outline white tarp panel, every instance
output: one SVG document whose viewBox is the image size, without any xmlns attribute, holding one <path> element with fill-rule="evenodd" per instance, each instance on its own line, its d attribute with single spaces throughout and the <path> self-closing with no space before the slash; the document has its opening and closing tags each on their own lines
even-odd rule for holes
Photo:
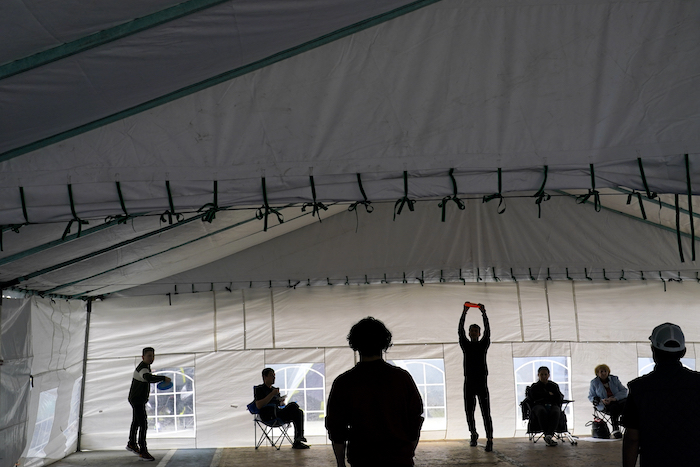
<svg viewBox="0 0 700 467">
<path fill-rule="evenodd" d="M 0 467 L 13 467 L 24 449 L 26 443 L 27 423 L 27 418 L 30 394 L 30 378 L 32 362 L 31 343 L 31 302 L 27 300 L 14 300 L 0 299 Z"/>
<path fill-rule="evenodd" d="M 445 0 L 245 75 L 0 164 L 0 224 L 23 223 L 18 187 L 24 185 L 32 222 L 71 218 L 65 185 L 71 183 L 79 202 L 77 212 L 103 216 L 122 212 L 113 187 L 116 180 L 142 194 L 126 203 L 138 202 L 150 212 L 167 209 L 163 185 L 169 179 L 186 209 L 200 208 L 199 198 L 211 192 L 211 180 L 221 181 L 221 205 L 261 204 L 260 178 L 266 175 L 271 203 L 308 201 L 310 167 L 316 179 L 319 200 L 354 201 L 360 198 L 355 173 L 363 174 L 368 198 L 390 200 L 403 196 L 402 171 L 411 171 L 410 193 L 415 198 L 442 197 L 453 193 L 447 170 L 454 167 L 460 192 L 487 194 L 497 190 L 496 168 L 503 168 L 503 192 L 535 191 L 542 185 L 544 165 L 549 165 L 548 188 L 590 188 L 589 164 L 596 166 L 597 187 L 624 186 L 643 189 L 636 158 L 642 157 L 651 189 L 660 192 L 685 192 L 685 154 L 690 154 L 692 179 L 700 179 L 697 95 L 700 80 L 698 3 L 686 0 L 662 1 L 465 2 Z M 180 40 L 180 22 L 196 31 L 229 31 L 237 12 L 227 3 L 164 26 L 4 80 L 0 86 L 12 108 L 0 123 L 10 147 L 57 130 L 36 115 L 61 115 L 61 121 L 82 120 L 77 114 L 103 116 L 104 112 L 84 106 L 119 107 L 141 90 L 132 82 L 121 87 L 123 77 L 147 75 L 156 96 L 170 91 L 160 75 L 191 77 L 175 72 L 170 63 L 191 67 L 192 49 L 187 45 L 157 51 L 168 62 L 152 73 L 142 70 L 154 42 Z M 79 79 L 76 85 L 99 93 L 99 98 L 65 102 L 59 70 Z M 247 39 L 270 36 L 276 31 L 257 21 Z M 39 112 L 16 89 L 24 87 L 41 102 Z M 205 34 L 198 38 L 218 62 L 223 62 Z M 119 65 L 139 56 L 138 72 Z M 303 2 L 298 12 L 318 11 L 314 2 Z M 94 200 L 95 193 L 112 193 L 110 200 Z M 266 10 L 277 21 L 285 11 Z M 364 2 L 349 9 L 358 12 L 368 4 Z M 56 109 L 72 105 L 66 116 Z M 103 70 L 98 66 L 104 59 L 111 65 Z M 330 9 L 329 18 L 341 11 Z"/>
<path fill-rule="evenodd" d="M 590 277 L 604 282 L 604 276 L 617 281 L 623 270 L 627 278 L 639 279 L 641 270 L 646 278 L 660 284 L 659 271 L 663 271 L 664 279 L 676 278 L 680 270 L 686 278 L 694 278 L 698 265 L 690 259 L 691 242 L 684 237 L 682 243 L 686 256 L 684 264 L 680 260 L 675 232 L 605 210 L 596 213 L 592 205 L 577 205 L 574 198 L 557 196 L 543 203 L 541 218 L 533 198 L 509 199 L 506 212 L 499 216 L 495 203 L 484 203 L 480 200 L 467 200 L 464 212 L 451 205 L 442 224 L 437 201 L 417 203 L 414 212 L 404 211 L 393 220 L 392 204 L 378 204 L 373 213 L 341 212 L 319 223 L 314 223 L 241 252 L 171 277 L 125 291 L 125 295 L 170 293 L 176 283 L 180 288 L 194 284 L 200 289 L 214 283 L 221 289 L 232 282 L 236 288 L 260 287 L 293 285 L 300 281 L 296 288 L 304 288 L 309 278 L 313 285 L 344 284 L 348 277 L 351 284 L 378 283 L 386 279 L 394 284 L 404 279 L 418 284 L 418 277 L 437 284 L 442 276 L 448 282 L 461 284 L 460 276 L 471 282 L 512 281 L 513 275 L 520 282 L 550 277 L 556 280 Z M 566 283 L 560 286 L 555 284 L 550 298 L 555 320 L 561 320 L 561 339 L 573 338 L 573 305 L 570 298 L 558 299 L 558 287 L 570 288 Z M 523 290 L 523 311 L 535 311 L 543 319 L 539 301 L 530 306 L 527 290 Z M 536 326 L 527 330 L 529 336 L 546 331 Z"/>
<path fill-rule="evenodd" d="M 293 2 L 237 0 L 225 2 L 101 45 L 7 78 L 0 83 L 0 97 L 7 111 L 0 119 L 0 153 L 108 116 L 169 93 L 252 63 L 410 2 L 406 0 L 300 0 Z M 152 14 L 163 17 L 161 11 L 176 2 L 164 0 L 142 4 L 130 0 L 102 7 L 92 7 L 70 0 L 46 3 L 35 0 L 13 1 L 3 5 L 0 17 L 0 40 L 10 45 L 0 53 L 0 64 L 112 27 Z"/>
<path fill-rule="evenodd" d="M 246 446 L 253 444 L 253 424 L 244 406 L 252 400 L 252 387 L 261 381 L 260 370 L 269 365 L 324 364 L 326 397 L 334 378 L 354 364 L 356 357 L 347 346 L 346 336 L 353 323 L 368 314 L 383 320 L 392 331 L 395 345 L 385 356 L 390 360 L 441 359 L 444 363 L 446 428 L 424 433 L 424 439 L 458 439 L 468 436 L 462 397 L 462 355 L 457 342 L 457 327 L 463 303 L 467 299 L 486 303 L 491 325 L 493 342 L 488 355 L 493 418 L 496 437 L 522 436 L 515 388 L 514 357 L 561 357 L 568 360 L 572 398 L 576 401 L 569 422 L 572 429 L 580 435 L 589 432 L 590 406 L 586 398 L 595 365 L 606 362 L 625 384 L 637 375 L 637 358 L 649 357 L 648 336 L 654 326 L 670 319 L 686 330 L 689 358 L 695 358 L 695 332 L 700 326 L 700 318 L 690 311 L 697 301 L 697 283 L 669 283 L 665 293 L 661 282 L 529 281 L 525 283 L 433 284 L 394 284 L 258 289 L 216 293 L 216 315 L 211 293 L 179 294 L 172 306 L 162 297 L 116 298 L 94 303 L 96 348 L 90 351 L 86 385 L 86 404 L 83 441 L 87 449 L 121 448 L 127 438 L 131 412 L 126 400 L 131 374 L 143 346 L 155 345 L 157 357 L 152 369 L 194 366 L 196 431 L 186 436 L 155 432 L 153 425 L 149 430 L 149 444 L 152 448 Z M 229 323 L 236 323 L 236 344 L 225 350 L 214 350 L 211 345 L 194 347 L 171 327 L 184 327 L 204 342 L 224 342 L 219 336 L 230 336 Z M 139 303 L 138 334 L 102 333 L 98 329 L 132 329 L 135 325 L 134 305 Z M 482 323 L 478 312 L 469 312 L 466 324 Z M 190 320 L 178 318 L 183 303 L 189 311 Z M 328 442 L 322 434 L 311 437 L 313 443 Z M 628 320 L 632 310 L 639 310 L 636 320 Z M 240 328 L 245 329 L 246 341 L 240 337 Z M 615 322 L 627 318 L 624 328 Z M 219 320 L 220 310 L 228 317 Z M 230 308 L 218 306 L 228 301 Z"/>
<path fill-rule="evenodd" d="M 76 449 L 84 347 L 86 318 L 86 303 L 79 301 L 51 300 L 34 297 L 26 301 L 31 310 L 31 385 L 27 419 L 26 444 L 21 455 L 23 464 L 37 466 L 46 465 L 62 458 Z"/>
</svg>

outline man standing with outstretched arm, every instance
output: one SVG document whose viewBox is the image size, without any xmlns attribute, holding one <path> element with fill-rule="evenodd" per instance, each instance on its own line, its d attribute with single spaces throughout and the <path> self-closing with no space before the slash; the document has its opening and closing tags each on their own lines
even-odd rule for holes
<svg viewBox="0 0 700 467">
<path fill-rule="evenodd" d="M 458 328 L 459 341 L 464 357 L 463 361 L 465 381 L 464 386 L 464 399 L 466 415 L 471 435 L 470 446 L 476 446 L 479 435 L 476 430 L 475 417 L 476 399 L 478 398 L 486 432 L 487 441 L 485 451 L 493 451 L 493 427 L 490 412 L 490 399 L 487 384 L 488 369 L 486 359 L 487 351 L 490 345 L 490 328 L 484 305 L 467 302 L 464 307 Z M 468 309 L 478 307 L 481 311 L 485 330 L 483 338 L 479 339 L 481 335 L 481 328 L 476 324 L 469 325 L 469 339 L 465 333 L 464 327 Z"/>
<path fill-rule="evenodd" d="M 128 398 L 129 402 L 132 407 L 132 420 L 128 443 L 126 449 L 139 455 L 142 461 L 155 461 L 146 448 L 146 434 L 148 425 L 146 409 L 150 394 L 150 384 L 163 381 L 170 382 L 171 378 L 164 376 L 152 375 L 150 366 L 153 362 L 155 358 L 155 353 L 153 347 L 145 347 L 142 352 L 142 360 L 133 373 L 132 382 Z M 138 433 L 138 445 L 137 442 L 137 431 Z"/>
</svg>

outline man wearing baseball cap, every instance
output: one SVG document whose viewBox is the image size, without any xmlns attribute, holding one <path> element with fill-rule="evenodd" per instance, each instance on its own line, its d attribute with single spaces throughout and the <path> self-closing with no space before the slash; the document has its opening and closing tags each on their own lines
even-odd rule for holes
<svg viewBox="0 0 700 467">
<path fill-rule="evenodd" d="M 655 367 L 652 372 L 629 382 L 629 393 L 621 422 L 626 428 L 623 441 L 623 467 L 634 467 L 639 455 L 641 467 L 697 465 L 698 460 L 696 444 L 700 436 L 700 373 L 684 368 L 679 360 L 686 354 L 685 337 L 680 327 L 671 323 L 665 323 L 654 328 L 650 338 Z"/>
</svg>

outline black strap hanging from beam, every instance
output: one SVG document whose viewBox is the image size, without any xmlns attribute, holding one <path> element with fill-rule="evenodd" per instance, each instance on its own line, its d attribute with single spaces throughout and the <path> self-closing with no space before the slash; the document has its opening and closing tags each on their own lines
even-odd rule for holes
<svg viewBox="0 0 700 467">
<path fill-rule="evenodd" d="M 6 228 L 15 232 L 15 233 L 19 233 L 20 228 L 24 226 L 29 224 L 25 199 L 23 187 L 20 186 L 19 189 L 23 215 L 26 222 L 22 224 L 6 225 L 0 225 L 0 252 L 4 251 L 3 240 L 3 233 Z"/>
<path fill-rule="evenodd" d="M 116 186 L 121 208 L 124 214 L 123 215 L 109 216 L 105 217 L 105 223 L 107 223 L 115 221 L 119 224 L 124 224 L 133 216 L 130 216 L 126 208 L 121 188 L 120 182 L 116 181 Z"/>
<path fill-rule="evenodd" d="M 216 216 L 216 214 L 220 209 L 218 205 L 218 181 L 214 180 L 213 185 L 213 203 L 208 203 L 199 208 L 197 212 L 206 211 L 202 217 L 202 222 L 212 223 Z"/>
<path fill-rule="evenodd" d="M 655 192 L 651 192 L 650 190 L 646 179 L 644 170 L 642 160 L 641 158 L 638 158 L 638 164 L 640 169 L 640 173 L 641 177 L 648 199 L 653 199 L 657 197 L 657 193 Z"/>
<path fill-rule="evenodd" d="M 676 224 L 676 229 L 678 246 L 680 258 L 680 262 L 684 262 L 684 258 L 681 239 L 680 221 L 679 194 L 674 194 L 675 202 Z"/>
<path fill-rule="evenodd" d="M 695 231 L 694 224 L 692 192 L 690 172 L 689 161 L 689 155 L 685 154 L 686 175 L 687 187 L 688 206 L 690 227 L 691 231 L 691 241 L 692 261 L 696 261 L 695 242 Z"/>
<path fill-rule="evenodd" d="M 444 197 L 441 202 L 438 206 L 442 209 L 442 222 L 445 222 L 446 208 L 447 203 L 451 200 L 455 202 L 460 210 L 464 210 L 465 208 L 464 202 L 458 197 L 458 191 L 456 181 L 453 175 L 454 168 L 450 168 L 449 172 L 449 176 L 451 180 L 453 188 L 453 195 Z"/>
<path fill-rule="evenodd" d="M 547 164 L 544 167 L 544 179 L 542 184 L 539 190 L 532 196 L 536 198 L 536 203 L 538 207 L 538 218 L 541 218 L 541 204 L 543 201 L 547 201 L 551 199 L 551 195 L 548 194 L 544 191 L 547 180 L 548 168 Z"/>
<path fill-rule="evenodd" d="M 262 185 L 263 199 L 264 203 L 261 207 L 257 209 L 256 214 L 256 218 L 260 220 L 264 219 L 264 231 L 267 231 L 268 227 L 268 218 L 269 214 L 275 214 L 280 224 L 284 222 L 284 218 L 282 214 L 277 210 L 269 206 L 266 187 L 266 181 L 265 177 L 262 177 Z"/>
<path fill-rule="evenodd" d="M 364 201 L 357 201 L 353 203 L 348 207 L 348 211 L 352 212 L 357 210 L 358 205 L 363 204 L 368 214 L 369 213 L 373 212 L 374 208 L 371 204 L 371 201 L 369 201 L 363 187 L 360 173 L 356 174 L 358 182 L 358 185 Z"/>
<path fill-rule="evenodd" d="M 165 211 L 161 216 L 160 219 L 161 222 L 165 222 L 167 217 L 168 224 L 173 224 L 173 215 L 177 222 L 181 222 L 185 218 L 182 214 L 174 212 L 175 210 L 170 186 L 170 182 L 166 180 L 166 187 L 170 209 Z"/>
<path fill-rule="evenodd" d="M 504 213 L 506 209 L 505 199 L 502 195 L 502 169 L 498 167 L 498 191 L 497 193 L 486 196 L 483 197 L 483 203 L 486 203 L 494 199 L 499 199 L 499 202 L 497 210 L 498 214 Z"/>
<path fill-rule="evenodd" d="M 315 186 L 314 179 L 313 175 L 309 175 L 312 194 L 312 203 L 304 203 L 300 211 L 305 212 L 307 207 L 312 207 L 312 217 L 318 216 L 320 223 L 321 219 L 320 213 L 321 209 L 325 211 L 329 208 L 321 202 L 317 202 Z"/>
<path fill-rule="evenodd" d="M 631 204 L 632 197 L 635 196 L 637 197 L 640 208 L 640 210 L 644 220 L 647 220 L 647 218 L 644 207 L 641 194 L 635 190 L 632 191 L 632 192 L 628 194 L 627 202 L 626 203 L 627 205 Z"/>
<path fill-rule="evenodd" d="M 415 200 L 409 199 L 408 194 L 408 184 L 407 180 L 408 178 L 407 171 L 403 171 L 404 185 L 404 196 L 396 201 L 394 209 L 394 216 L 393 220 L 395 221 L 396 215 L 400 215 L 405 204 L 413 213 L 414 209 Z M 396 210 L 398 206 L 398 211 Z"/>
<path fill-rule="evenodd" d="M 25 199 L 24 190 L 22 186 L 20 186 L 19 189 L 23 215 L 25 220 L 25 223 L 29 223 L 27 211 L 26 201 Z"/>
<path fill-rule="evenodd" d="M 594 165 L 590 163 L 590 168 L 591 182 L 592 188 L 588 190 L 588 193 L 583 195 L 578 196 L 576 200 L 577 204 L 581 204 L 586 202 L 592 195 L 594 198 L 594 208 L 596 212 L 600 212 L 602 207 L 601 205 L 599 192 L 595 188 L 595 178 Z"/>
<path fill-rule="evenodd" d="M 62 240 L 65 240 L 66 236 L 70 233 L 71 227 L 74 222 L 77 222 L 78 228 L 77 237 L 79 238 L 81 234 L 82 230 L 82 225 L 86 225 L 90 223 L 85 220 L 80 219 L 77 215 L 75 209 L 73 194 L 72 189 L 72 185 L 68 183 L 68 189 L 69 197 L 71 212 L 74 218 L 70 220 L 62 236 Z"/>
</svg>

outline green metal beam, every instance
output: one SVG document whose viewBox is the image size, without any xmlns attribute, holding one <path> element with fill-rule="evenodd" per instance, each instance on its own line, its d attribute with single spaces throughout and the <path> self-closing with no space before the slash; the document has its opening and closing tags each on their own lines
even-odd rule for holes
<svg viewBox="0 0 700 467">
<path fill-rule="evenodd" d="M 660 205 L 660 206 L 671 209 L 675 212 L 676 206 L 665 202 L 664 202 L 659 199 L 651 199 L 644 195 L 645 194 L 640 193 L 643 200 Z M 629 190 L 623 188 L 617 187 L 613 187 L 612 189 L 620 193 L 627 194 L 632 194 L 633 192 Z M 689 210 L 679 207 L 679 211 L 684 214 L 689 215 L 691 214 Z M 693 218 L 700 218 L 700 213 L 693 213 Z"/>
<path fill-rule="evenodd" d="M 252 218 L 245 220 L 199 237 L 188 241 L 184 243 L 156 253 L 138 259 L 129 263 L 118 266 L 113 268 L 85 278 L 55 287 L 46 292 L 51 292 L 62 289 L 107 273 L 112 272 L 117 270 L 151 258 L 177 249 L 191 244 L 207 238 L 248 223 L 258 219 L 254 215 Z M 80 298 L 97 290 L 100 288 L 74 295 L 75 298 Z M 311 212 L 301 213 L 299 216 L 290 219 L 292 221 L 311 214 Z M 281 224 L 276 224 L 268 227 L 268 230 L 279 226 Z M 293 207 L 289 205 L 279 209 L 281 211 L 289 207 Z"/>
<path fill-rule="evenodd" d="M 418 0 L 393 10 L 356 23 L 307 42 L 272 55 L 268 57 L 213 77 L 108 116 L 82 125 L 17 148 L 12 149 L 0 154 L 0 163 L 19 156 L 129 117 L 230 80 L 335 41 L 438 2 L 442 0 Z"/>
<path fill-rule="evenodd" d="M 106 253 L 113 250 L 121 248 L 130 244 L 159 234 L 202 218 L 207 213 L 203 213 L 182 221 L 131 239 L 116 244 L 96 251 L 46 268 L 16 278 L 0 284 L 0 289 L 16 286 L 28 280 L 63 268 L 86 260 Z"/>
<path fill-rule="evenodd" d="M 90 235 L 114 226 L 118 224 L 119 220 L 114 220 L 91 228 L 89 229 L 83 230 L 79 237 L 77 233 L 68 235 L 66 236 L 65 240 L 61 239 L 52 241 L 32 248 L 0 259 L 0 266 L 16 261 L 47 250 L 51 248 L 63 245 L 70 241 Z M 140 217 L 146 214 L 135 214 L 130 217 Z"/>
<path fill-rule="evenodd" d="M 671 232 L 675 235 L 676 233 L 676 229 L 669 227 L 626 213 L 607 207 L 601 205 L 601 208 L 607 211 L 615 213 L 620 215 L 637 221 L 645 224 L 653 226 L 663 230 Z M 575 199 L 579 196 L 559 190 L 553 190 L 552 191 Z M 691 236 L 690 234 L 681 231 L 680 233 L 682 237 L 698 240 L 700 240 L 700 238 Z M 587 200 L 584 204 L 590 205 L 594 205 L 594 203 Z M 673 206 L 674 211 L 676 206 Z"/>
<path fill-rule="evenodd" d="M 5 64 L 0 67 L 0 80 L 37 68 L 42 66 L 132 35 L 228 1 L 230 0 L 189 0 L 172 7 L 127 22 L 52 48 Z"/>
</svg>

